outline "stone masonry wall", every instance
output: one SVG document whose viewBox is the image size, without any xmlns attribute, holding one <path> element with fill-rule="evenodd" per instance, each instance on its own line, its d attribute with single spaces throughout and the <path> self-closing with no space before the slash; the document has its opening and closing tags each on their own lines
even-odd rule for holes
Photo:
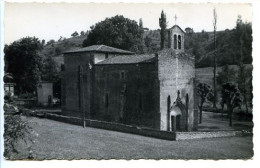
<svg viewBox="0 0 260 168">
<path fill-rule="evenodd" d="M 72 116 L 81 117 L 84 115 L 80 112 L 79 103 L 79 73 L 78 66 L 81 66 L 83 71 L 83 79 L 84 101 L 84 107 L 85 115 L 88 116 L 90 112 L 91 104 L 91 90 L 92 84 L 91 86 L 92 80 L 92 69 L 89 68 L 91 64 L 93 67 L 93 59 L 94 55 L 90 53 L 72 53 L 70 54 L 65 54 L 65 59 L 64 60 L 65 66 L 63 74 L 63 79 L 64 81 L 62 82 L 64 89 L 65 93 L 62 93 L 62 97 L 64 100 L 62 107 L 63 107 L 62 113 L 65 115 Z"/>
<path fill-rule="evenodd" d="M 159 129 L 159 94 L 159 90 L 157 78 L 157 61 L 151 63 L 112 65 L 96 65 L 95 67 L 94 110 L 94 118 L 101 120 L 116 122 L 133 125 L 144 126 Z M 125 75 L 122 78 L 122 73 Z"/>
<path fill-rule="evenodd" d="M 193 58 L 187 54 L 183 53 L 184 54 L 177 54 L 171 49 L 167 49 L 159 53 L 158 58 L 158 63 L 160 86 L 160 112 L 161 116 L 160 127 L 161 130 L 167 130 L 167 97 L 170 96 L 171 98 L 171 106 L 177 97 L 177 91 L 180 90 L 180 98 L 185 105 L 186 94 L 188 94 L 189 101 L 188 114 L 188 131 L 194 130 L 195 125 L 194 124 L 194 89 L 195 67 L 195 63 Z M 183 122 L 185 121 L 180 121 Z"/>
</svg>

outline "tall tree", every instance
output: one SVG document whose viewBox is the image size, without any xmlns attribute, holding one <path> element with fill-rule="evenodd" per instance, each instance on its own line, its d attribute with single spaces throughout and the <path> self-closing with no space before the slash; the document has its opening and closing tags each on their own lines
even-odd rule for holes
<svg viewBox="0 0 260 168">
<path fill-rule="evenodd" d="M 140 35 L 140 30 L 139 26 L 136 21 L 126 18 L 121 15 L 116 15 L 116 16 L 109 18 L 107 18 L 103 21 L 97 23 L 93 26 L 91 26 L 91 29 L 88 35 L 88 38 L 84 40 L 83 44 L 84 48 L 86 46 L 101 44 L 107 45 L 109 46 L 118 48 L 128 50 L 135 52 L 140 53 L 140 43 L 142 43 L 142 38 Z"/>
<path fill-rule="evenodd" d="M 6 45 L 4 50 L 5 56 L 5 61 L 6 69 L 5 67 L 6 72 L 13 74 L 14 81 L 16 84 L 16 90 L 18 94 L 29 92 L 27 93 L 32 93 L 36 91 L 36 87 L 40 77 L 40 74 L 42 66 L 42 59 L 40 55 L 39 56 L 39 52 L 42 48 L 42 45 L 38 38 L 32 37 L 26 37 L 14 42 L 9 45 Z"/>
<path fill-rule="evenodd" d="M 217 15 L 215 7 L 213 10 L 213 20 L 214 36 L 214 57 L 213 55 L 214 59 L 213 75 L 213 96 L 214 94 L 213 103 L 213 108 L 216 108 L 216 98 L 217 94 L 216 89 L 216 72 L 217 64 L 216 60 L 217 54 L 217 48 L 216 37 L 217 21 Z"/>
<path fill-rule="evenodd" d="M 247 41 L 246 39 L 249 35 L 247 33 L 245 24 L 243 24 L 241 16 L 239 14 L 236 25 L 236 30 L 239 37 L 239 44 L 240 60 L 238 66 L 239 66 L 238 77 L 238 86 L 243 96 L 243 101 L 245 105 L 246 109 L 246 113 L 248 113 L 248 108 L 247 91 L 247 86 L 251 84 L 252 85 L 250 82 L 252 80 L 246 80 L 251 77 L 251 73 L 248 69 L 247 71 L 244 64 L 244 58 L 245 44 Z"/>
<path fill-rule="evenodd" d="M 161 49 L 163 49 L 165 44 L 166 30 L 167 26 L 166 15 L 162 9 L 161 16 L 159 19 L 159 25 L 161 29 L 160 31 L 161 41 L 160 45 Z"/>
</svg>

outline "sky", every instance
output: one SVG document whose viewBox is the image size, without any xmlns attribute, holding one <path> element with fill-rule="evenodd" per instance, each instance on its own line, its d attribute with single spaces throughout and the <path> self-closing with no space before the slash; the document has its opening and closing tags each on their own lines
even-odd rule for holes
<svg viewBox="0 0 260 168">
<path fill-rule="evenodd" d="M 231 3 L 227 4 L 221 3 L 216 4 L 212 3 L 194 4 L 181 3 L 173 4 L 155 4 L 151 3 L 145 4 L 124 3 L 110 4 L 87 3 L 83 4 L 55 3 L 5 3 L 4 27 L 5 33 L 4 43 L 8 44 L 23 37 L 30 36 L 34 36 L 40 39 L 44 39 L 48 41 L 51 39 L 58 40 L 60 36 L 69 38 L 73 32 L 90 30 L 90 26 L 109 17 L 117 15 L 122 15 L 138 22 L 140 18 L 142 18 L 144 27 L 151 29 L 159 29 L 159 19 L 162 9 L 166 14 L 168 23 L 168 27 L 172 27 L 175 23 L 174 15 L 178 18 L 176 22 L 181 28 L 191 27 L 196 32 L 204 30 L 209 31 L 213 31 L 213 9 L 216 8 L 218 18 L 217 19 L 217 30 L 231 29 L 235 27 L 236 20 L 238 15 L 241 15 L 243 20 L 250 22 L 252 21 L 252 8 L 250 3 Z"/>
</svg>

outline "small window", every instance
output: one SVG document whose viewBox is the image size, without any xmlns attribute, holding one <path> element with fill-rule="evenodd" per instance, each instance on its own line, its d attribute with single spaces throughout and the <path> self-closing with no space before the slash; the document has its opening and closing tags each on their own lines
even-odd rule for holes
<svg viewBox="0 0 260 168">
<path fill-rule="evenodd" d="M 108 53 L 105 54 L 105 59 L 109 58 L 108 57 Z"/>
<path fill-rule="evenodd" d="M 178 35 L 178 49 L 181 49 L 181 37 L 182 36 Z"/>
<path fill-rule="evenodd" d="M 177 35 L 174 35 L 174 49 L 177 49 Z"/>
<path fill-rule="evenodd" d="M 121 71 L 120 76 L 121 79 L 125 79 L 125 72 L 123 71 Z"/>
</svg>

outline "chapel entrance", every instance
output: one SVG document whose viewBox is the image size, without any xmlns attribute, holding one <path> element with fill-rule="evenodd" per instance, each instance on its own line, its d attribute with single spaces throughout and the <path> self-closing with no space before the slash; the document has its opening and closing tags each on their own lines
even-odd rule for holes
<svg viewBox="0 0 260 168">
<path fill-rule="evenodd" d="M 182 116 L 178 115 L 176 117 L 176 131 L 180 131 L 181 129 L 181 117 Z"/>
<path fill-rule="evenodd" d="M 171 118 L 171 127 L 172 129 L 170 130 L 175 131 L 181 131 L 181 115 L 177 115 L 177 116 L 172 115 Z"/>
</svg>

